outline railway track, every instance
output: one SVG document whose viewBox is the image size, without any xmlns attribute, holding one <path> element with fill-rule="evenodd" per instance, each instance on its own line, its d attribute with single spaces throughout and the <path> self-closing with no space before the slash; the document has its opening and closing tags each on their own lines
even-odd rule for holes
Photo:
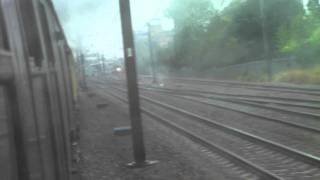
<svg viewBox="0 0 320 180">
<path fill-rule="evenodd" d="M 276 96 L 268 96 L 255 94 L 255 95 L 246 94 L 232 93 L 223 93 L 219 92 L 209 91 L 190 89 L 186 87 L 184 89 L 180 88 L 159 87 L 151 86 L 147 86 L 143 84 L 140 84 L 141 87 L 151 88 L 155 89 L 156 88 L 169 91 L 174 91 L 182 93 L 186 93 L 205 96 L 208 98 L 213 98 L 217 97 L 226 98 L 232 98 L 240 100 L 241 100 L 264 103 L 271 103 L 283 105 L 300 106 L 304 106 L 310 108 L 315 108 L 320 109 L 320 99 L 310 99 L 312 98 L 307 99 L 292 97 L 289 98 Z"/>
<path fill-rule="evenodd" d="M 320 100 L 316 97 L 311 97 L 314 99 L 307 99 L 291 97 L 289 98 L 276 96 L 256 95 L 245 94 L 233 93 L 225 93 L 210 91 L 198 90 L 187 88 L 189 87 L 183 88 L 175 88 L 163 87 L 146 84 L 140 83 L 139 85 L 141 89 L 151 89 L 161 91 L 166 91 L 170 92 L 174 94 L 182 94 L 194 96 L 198 96 L 207 98 L 225 100 L 231 100 L 229 99 L 245 102 L 249 102 L 263 104 L 272 104 L 280 106 L 289 107 L 293 107 L 309 109 L 316 111 L 320 110 Z M 110 81 L 108 83 L 117 85 L 121 85 L 124 83 L 118 82 L 114 82 Z"/>
<path fill-rule="evenodd" d="M 233 94 L 227 93 L 219 93 L 207 91 L 198 91 L 187 89 L 164 88 L 164 87 L 145 85 L 140 83 L 140 89 L 145 90 L 151 90 L 160 92 L 173 94 L 180 95 L 184 95 L 194 97 L 198 97 L 210 99 L 227 102 L 234 103 L 241 105 L 249 106 L 254 107 L 258 107 L 279 112 L 288 113 L 303 117 L 311 118 L 316 119 L 320 119 L 320 103 L 316 102 L 317 103 L 311 102 L 310 103 L 309 99 L 298 99 L 298 102 L 294 102 L 294 99 L 290 98 L 273 97 L 265 96 L 259 96 L 249 95 L 251 96 Z M 117 85 L 121 85 L 121 83 L 117 82 L 111 82 Z"/>
<path fill-rule="evenodd" d="M 179 95 L 178 97 L 193 101 L 196 101 L 206 105 L 221 108 L 240 113 L 255 117 L 256 117 L 262 120 L 275 122 L 281 124 L 304 130 L 309 131 L 320 134 L 319 114 L 318 116 L 318 114 L 302 112 L 292 111 L 288 109 L 283 108 L 279 108 L 271 106 L 263 106 L 263 108 L 267 108 L 272 110 L 283 111 L 287 111 L 285 112 L 297 115 L 310 117 L 312 118 L 307 120 L 303 119 L 302 118 L 303 122 L 301 122 L 301 118 L 297 120 L 285 118 L 287 119 L 276 117 L 270 117 L 269 115 L 265 115 L 255 112 L 255 110 L 251 110 L 246 107 L 242 105 L 238 106 L 236 106 L 233 104 L 227 104 L 222 101 L 221 103 L 219 98 L 219 101 L 208 101 L 206 96 L 202 99 L 191 97 L 183 96 Z M 158 89 L 152 89 L 152 91 L 154 91 L 171 95 L 174 94 L 179 94 L 179 91 L 162 91 Z M 237 103 L 249 105 L 247 104 L 254 105 L 251 103 L 243 103 L 239 102 Z M 140 86 L 140 89 L 149 90 L 151 89 L 146 88 L 141 88 Z M 189 94 L 184 92 L 183 95 L 191 95 Z M 257 105 L 261 108 L 262 105 Z"/>
<path fill-rule="evenodd" d="M 193 111 L 194 107 L 198 107 L 202 103 L 202 109 L 208 109 L 203 111 L 208 111 L 207 112 L 212 111 L 209 107 L 213 107 L 219 111 L 225 110 L 246 115 L 251 118 L 244 120 L 247 121 L 255 118 L 260 121 L 253 121 L 248 123 L 249 127 L 252 124 L 262 124 L 259 126 L 263 127 L 269 124 L 274 126 L 278 128 L 283 127 L 283 130 L 288 129 L 293 132 L 291 136 L 298 134 L 296 132 L 312 132 L 308 135 L 301 133 L 301 137 L 309 136 L 309 137 L 318 136 L 320 127 L 318 115 L 319 114 L 305 113 L 302 112 L 276 108 L 273 106 L 268 107 L 267 111 L 265 106 L 259 106 L 257 103 L 258 109 L 255 104 L 249 103 L 249 107 L 244 106 L 243 107 L 243 102 L 234 104 L 233 100 L 231 103 L 227 101 L 228 103 L 217 101 L 211 101 L 205 98 L 201 99 L 197 98 L 181 96 L 179 93 L 177 101 L 181 101 L 182 98 L 188 100 L 184 102 L 181 107 L 186 109 L 189 105 L 189 111 Z M 168 96 L 173 97 L 174 92 L 160 92 L 165 95 L 164 97 Z M 221 114 L 221 113 L 214 112 L 212 115 Z M 318 152 L 313 150 L 311 153 L 316 152 L 315 155 L 318 155 Z M 189 104 L 194 104 L 190 108 Z M 142 92 L 145 91 L 142 87 Z M 193 103 L 198 101 L 198 104 Z M 152 91 L 159 92 L 152 89 Z M 307 141 L 306 139 L 300 141 Z M 319 143 L 313 142 L 317 145 Z M 238 122 L 232 122 L 235 124 Z M 291 144 L 295 144 L 293 141 Z M 167 98 L 169 101 L 171 99 Z M 176 102 L 171 102 L 174 104 Z M 237 114 L 233 116 L 238 116 Z M 295 137 L 298 139 L 300 137 Z M 163 98 L 160 98 L 161 101 Z M 285 134 L 286 137 L 288 134 Z M 179 106 L 179 102 L 177 105 Z M 244 103 L 246 105 L 248 103 Z M 229 112 L 225 112 L 229 114 Z M 261 127 L 257 127 L 258 129 Z"/>
<path fill-rule="evenodd" d="M 177 124 L 172 122 L 169 120 L 164 118 L 157 114 L 147 110 L 143 108 L 141 108 L 142 112 L 151 118 L 175 131 L 176 132 L 186 137 L 192 141 L 208 149 L 208 151 L 211 151 L 218 154 L 231 161 L 233 162 L 231 163 L 229 161 L 228 164 L 230 165 L 234 168 L 239 169 L 238 167 L 234 167 L 233 163 L 237 163 L 236 164 L 241 166 L 240 168 L 243 169 L 243 168 L 251 172 L 247 172 L 242 170 L 240 171 L 241 175 L 239 175 L 243 178 L 248 179 L 253 179 L 278 180 L 283 179 L 271 173 L 256 165 L 255 165 L 239 156 L 211 142 L 182 127 Z M 119 96 L 112 93 L 109 93 L 113 96 L 126 103 L 127 103 L 127 100 Z"/>
<path fill-rule="evenodd" d="M 197 100 L 191 99 L 184 99 L 179 96 L 173 96 L 169 94 L 162 95 L 153 93 L 147 92 L 142 91 L 142 93 L 147 95 L 152 98 L 159 101 L 164 101 L 169 104 L 173 106 L 178 107 L 186 111 L 201 115 L 210 119 L 214 116 L 215 120 L 233 127 L 238 128 L 244 131 L 253 133 L 258 135 L 262 137 L 271 137 L 274 141 L 282 143 L 293 148 L 299 149 L 307 152 L 316 156 L 320 156 L 318 149 L 320 146 L 316 145 L 320 142 L 312 139 L 318 137 L 319 137 L 319 132 L 311 130 L 307 128 L 296 127 L 285 123 L 280 123 L 275 120 L 264 119 L 259 116 L 253 116 L 249 114 L 243 113 L 244 120 L 238 121 L 239 114 L 238 110 L 231 113 L 226 110 L 219 108 L 213 111 L 211 107 L 206 104 L 202 104 L 202 102 L 197 102 Z M 120 92 L 125 90 L 117 88 L 119 89 L 116 90 Z M 318 120 L 314 123 L 319 126 Z M 224 112 L 221 115 L 221 111 L 226 111 Z M 229 115 L 222 115 L 226 113 Z M 231 120 L 230 118 L 229 114 L 231 115 Z M 271 119 L 273 117 L 267 117 Z M 309 137 L 307 138 L 301 138 L 303 137 Z M 256 131 L 260 129 L 260 131 Z"/>
<path fill-rule="evenodd" d="M 251 164 L 256 165 L 264 170 L 264 172 L 268 172 L 278 179 L 294 179 L 305 178 L 314 179 L 319 178 L 320 174 L 319 163 L 319 158 L 311 156 L 307 154 L 267 140 L 242 131 L 213 121 L 170 105 L 159 102 L 146 97 L 140 97 L 144 101 L 148 101 L 148 107 L 154 106 L 153 111 L 160 112 L 170 111 L 180 115 L 178 116 L 172 115 L 171 117 L 165 114 L 159 115 L 156 117 L 161 118 L 166 115 L 168 119 L 183 119 L 183 121 L 178 122 L 174 125 L 182 130 L 187 130 L 190 136 L 190 131 L 197 137 L 201 137 L 205 136 L 205 141 L 212 142 L 212 139 L 220 139 L 220 142 L 213 142 L 222 149 L 230 151 L 243 159 Z M 198 126 L 200 122 L 203 125 L 197 130 L 192 129 Z M 186 119 L 193 124 L 186 126 Z M 163 109 L 163 111 L 159 111 L 159 107 Z M 225 144 L 234 144 L 230 146 Z M 117 93 L 119 93 L 119 89 L 117 89 Z M 205 135 L 202 134 L 205 130 Z M 172 123 L 172 121 L 168 121 L 167 122 Z M 144 107 L 144 112 L 146 111 Z"/>
<path fill-rule="evenodd" d="M 187 82 L 197 84 L 214 85 L 218 86 L 231 87 L 237 87 L 256 90 L 265 90 L 278 92 L 291 93 L 301 93 L 305 94 L 312 95 L 320 96 L 320 89 L 319 87 L 309 86 L 310 87 L 305 86 L 303 87 L 295 85 L 279 85 L 281 84 L 275 85 L 269 84 L 255 83 L 245 82 L 233 81 L 213 80 L 206 79 L 188 78 L 173 78 L 169 77 L 171 78 L 164 78 L 164 80 L 169 80 L 178 81 L 179 83 L 183 82 Z M 146 76 L 142 76 L 140 77 L 150 79 L 151 77 Z"/>
<path fill-rule="evenodd" d="M 195 101 L 211 106 L 225 109 L 241 113 L 262 119 L 262 120 L 271 121 L 281 124 L 287 125 L 293 127 L 298 128 L 317 133 L 320 133 L 320 126 L 319 121 L 320 115 L 317 113 L 312 113 L 300 111 L 291 110 L 287 108 L 261 104 L 250 102 L 243 101 L 238 99 L 230 98 L 210 98 L 215 100 L 213 101 L 209 101 L 207 95 L 196 94 L 192 91 L 193 92 L 175 90 L 169 89 L 149 87 L 148 88 L 140 87 L 140 89 L 149 91 L 153 91 L 162 93 L 170 95 L 177 94 L 180 98 L 189 99 L 187 100 Z M 270 117 L 270 113 L 271 115 L 273 111 L 284 113 L 288 114 L 278 114 L 282 118 L 276 117 Z M 260 111 L 265 109 L 272 110 L 272 111 L 268 114 L 263 114 L 255 112 L 260 110 Z M 286 116 L 289 114 L 295 116 L 291 118 Z M 248 107 L 252 107 L 255 109 L 248 109 Z M 294 117 L 296 116 L 300 116 L 300 118 Z M 203 97 L 201 98 L 193 98 L 196 97 Z"/>
<path fill-rule="evenodd" d="M 150 90 L 165 93 L 167 93 L 179 95 L 185 95 L 193 97 L 198 97 L 217 100 L 222 101 L 228 102 L 250 106 L 258 107 L 262 108 L 269 109 L 281 112 L 289 113 L 301 116 L 318 119 L 320 120 L 320 114 L 315 112 L 319 112 L 320 112 L 320 106 L 316 106 L 308 104 L 300 104 L 285 102 L 280 102 L 280 103 L 281 104 L 288 106 L 293 106 L 307 109 L 311 108 L 314 112 L 310 112 L 298 111 L 294 109 L 291 109 L 287 107 L 276 106 L 273 104 L 279 104 L 279 103 L 279 102 L 267 101 L 262 101 L 263 103 L 259 103 L 260 101 L 258 101 L 246 98 L 231 97 L 215 96 L 209 96 L 201 94 L 197 94 L 192 92 L 188 92 L 187 90 L 182 91 L 176 90 L 170 90 L 161 88 L 147 87 L 140 87 L 140 89 L 146 90 Z"/>
</svg>

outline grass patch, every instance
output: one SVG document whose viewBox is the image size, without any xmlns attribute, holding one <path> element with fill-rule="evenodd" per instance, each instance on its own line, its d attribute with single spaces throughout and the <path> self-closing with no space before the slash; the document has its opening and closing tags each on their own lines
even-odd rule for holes
<svg viewBox="0 0 320 180">
<path fill-rule="evenodd" d="M 275 75 L 273 79 L 277 82 L 284 82 L 298 84 L 313 84 L 320 85 L 320 65 L 317 66 L 313 68 L 305 69 L 303 69 L 289 70 Z"/>
<path fill-rule="evenodd" d="M 267 82 L 268 80 L 268 76 L 266 75 L 256 75 L 250 74 L 246 74 L 244 75 L 238 76 L 236 80 L 240 81 L 251 82 Z"/>
</svg>

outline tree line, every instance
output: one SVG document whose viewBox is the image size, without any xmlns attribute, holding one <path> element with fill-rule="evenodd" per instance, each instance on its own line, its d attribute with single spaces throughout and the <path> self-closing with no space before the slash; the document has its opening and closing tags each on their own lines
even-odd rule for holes
<svg viewBox="0 0 320 180">
<path fill-rule="evenodd" d="M 175 25 L 174 39 L 172 45 L 166 48 L 158 49 L 158 63 L 173 70 L 190 69 L 197 71 L 202 71 L 229 65 L 270 58 L 290 56 L 294 56 L 303 64 L 312 64 L 320 62 L 320 5 L 318 0 L 309 0 L 306 7 L 301 0 L 234 0 L 226 7 L 222 10 L 216 9 L 210 0 L 173 0 L 167 12 L 167 16 L 173 20 Z"/>
</svg>

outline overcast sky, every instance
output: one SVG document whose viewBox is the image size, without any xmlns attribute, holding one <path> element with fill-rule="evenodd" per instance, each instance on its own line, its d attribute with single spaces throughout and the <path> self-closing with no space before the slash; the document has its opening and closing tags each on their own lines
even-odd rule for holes
<svg viewBox="0 0 320 180">
<path fill-rule="evenodd" d="M 102 53 L 107 57 L 122 57 L 122 39 L 121 32 L 119 8 L 118 4 L 119 0 L 53 0 L 65 30 L 69 42 L 72 47 L 79 47 L 81 46 L 87 49 L 93 53 Z M 170 4 L 171 0 L 131 0 L 132 15 L 134 30 L 139 31 L 144 31 L 146 28 L 146 23 L 155 18 L 160 18 L 164 23 L 166 28 L 172 28 L 172 22 L 165 17 L 166 10 Z M 211 0 L 216 8 L 221 8 L 229 4 L 231 0 Z"/>
</svg>

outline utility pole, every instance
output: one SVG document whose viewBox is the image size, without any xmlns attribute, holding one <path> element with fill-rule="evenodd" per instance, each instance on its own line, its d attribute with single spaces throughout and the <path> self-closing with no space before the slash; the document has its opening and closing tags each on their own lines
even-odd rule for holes
<svg viewBox="0 0 320 180">
<path fill-rule="evenodd" d="M 99 58 L 102 64 L 102 73 L 104 76 L 106 72 L 105 59 L 103 55 L 98 56 L 101 58 Z"/>
<path fill-rule="evenodd" d="M 266 23 L 265 10 L 265 6 L 264 1 L 266 0 L 259 0 L 260 8 L 261 22 L 262 34 L 263 38 L 264 54 L 265 54 L 264 57 L 266 58 L 266 62 L 267 66 L 266 69 L 268 77 L 268 81 L 271 81 L 272 79 L 272 58 L 270 54 L 270 49 L 267 32 L 266 29 L 267 28 Z"/>
<path fill-rule="evenodd" d="M 104 68 L 104 73 L 105 75 L 107 70 L 106 65 L 106 61 L 107 61 L 104 55 L 102 56 Z"/>
<path fill-rule="evenodd" d="M 148 28 L 148 38 L 149 50 L 151 65 L 152 75 L 153 81 L 151 82 L 155 84 L 158 83 L 157 77 L 155 64 L 154 53 L 154 49 L 151 31 L 151 24 L 149 23 L 147 24 Z"/>
<path fill-rule="evenodd" d="M 146 156 L 143 135 L 143 130 L 141 116 L 139 97 L 139 91 L 137 83 L 136 63 L 135 50 L 133 38 L 133 34 L 131 18 L 130 5 L 129 0 L 119 0 L 120 8 L 122 29 L 123 41 L 123 46 L 126 70 L 129 105 L 129 109 L 131 122 L 131 130 L 132 134 L 133 148 L 134 162 L 128 164 L 129 167 L 143 167 L 157 163 L 157 161 L 146 161 Z"/>
<path fill-rule="evenodd" d="M 85 64 L 86 64 L 84 55 L 81 53 L 79 58 L 80 60 L 80 65 L 82 77 L 82 84 L 81 82 L 83 89 L 87 90 L 85 89 L 87 89 L 86 76 Z"/>
</svg>

